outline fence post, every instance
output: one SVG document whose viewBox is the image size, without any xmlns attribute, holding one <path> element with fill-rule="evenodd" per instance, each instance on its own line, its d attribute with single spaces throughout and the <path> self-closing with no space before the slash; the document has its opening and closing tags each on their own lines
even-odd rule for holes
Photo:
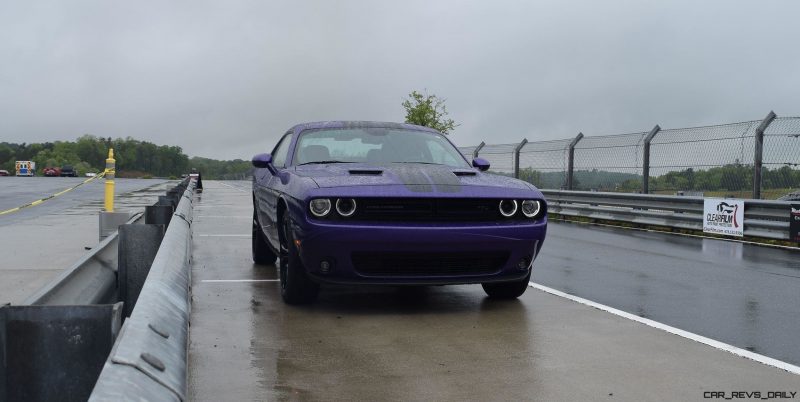
<svg viewBox="0 0 800 402">
<path fill-rule="evenodd" d="M 644 139 L 643 152 L 643 179 L 642 194 L 649 194 L 649 185 L 650 163 L 650 150 L 651 142 L 654 137 L 661 129 L 659 125 L 656 125 L 648 134 Z"/>
<path fill-rule="evenodd" d="M 754 160 L 753 196 L 753 199 L 761 199 L 761 181 L 763 158 L 763 144 L 764 132 L 766 129 L 777 116 L 774 111 L 770 111 L 766 117 L 756 129 L 755 133 Z"/>
<path fill-rule="evenodd" d="M 479 151 L 485 146 L 485 142 L 482 141 L 475 149 L 473 152 L 472 157 L 473 155 L 473 159 L 477 158 L 479 154 Z"/>
<path fill-rule="evenodd" d="M 569 146 L 568 161 L 568 168 L 566 180 L 566 184 L 567 190 L 572 190 L 573 188 L 574 159 L 574 150 L 577 143 L 585 136 L 580 132 L 572 141 Z"/>
<path fill-rule="evenodd" d="M 514 151 L 514 176 L 515 178 L 519 178 L 519 155 L 521 150 L 528 141 L 525 137 L 515 148 Z"/>
</svg>

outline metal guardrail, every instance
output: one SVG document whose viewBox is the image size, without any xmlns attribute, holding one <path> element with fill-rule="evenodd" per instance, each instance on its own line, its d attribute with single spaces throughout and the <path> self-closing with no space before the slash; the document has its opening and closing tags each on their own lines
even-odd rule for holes
<svg viewBox="0 0 800 402">
<path fill-rule="evenodd" d="M 548 212 L 567 216 L 619 221 L 632 223 L 702 231 L 704 199 L 700 197 L 666 196 L 662 195 L 572 191 L 561 190 L 541 190 L 548 202 Z M 789 217 L 791 205 L 788 201 L 745 200 L 744 221 L 744 235 L 770 239 L 789 240 Z"/>
<path fill-rule="evenodd" d="M 132 313 L 126 321 L 106 362 L 89 400 L 94 401 L 119 401 L 133 398 L 145 400 L 184 401 L 187 397 L 188 338 L 190 307 L 190 272 L 192 205 L 192 196 L 197 182 L 192 181 L 184 193 L 173 215 Z"/>
<path fill-rule="evenodd" d="M 40 289 L 23 301 L 22 305 L 77 305 L 113 303 L 117 301 L 117 272 L 118 244 L 119 238 L 118 231 L 107 237 L 70 267 L 62 272 L 48 284 Z M 128 220 L 128 224 L 138 221 L 144 214 L 136 213 Z"/>
<path fill-rule="evenodd" d="M 170 224 L 175 207 L 187 197 L 185 189 L 196 186 L 188 178 L 159 198 L 155 205 L 146 207 L 144 214 L 119 213 L 121 219 L 103 220 L 103 211 L 100 217 L 101 241 L 75 263 L 18 305 L 0 306 L 0 401 L 85 401 L 90 395 L 120 333 L 123 318 L 135 304 L 164 236 L 164 227 Z M 191 206 L 188 214 L 184 211 L 175 222 L 188 222 L 191 218 Z M 137 376 L 126 377 L 126 381 L 133 381 Z M 161 388 L 160 394 L 173 394 Z"/>
</svg>

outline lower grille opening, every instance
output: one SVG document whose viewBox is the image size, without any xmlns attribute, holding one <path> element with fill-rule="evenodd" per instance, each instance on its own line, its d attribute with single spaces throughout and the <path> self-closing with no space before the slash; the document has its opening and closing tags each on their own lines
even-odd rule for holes
<svg viewBox="0 0 800 402">
<path fill-rule="evenodd" d="M 351 257 L 354 268 L 358 273 L 367 276 L 395 276 L 399 277 L 414 276 L 440 276 L 481 275 L 497 273 L 508 261 L 509 252 L 491 251 L 488 252 L 448 253 L 423 253 L 371 252 L 353 252 Z"/>
</svg>

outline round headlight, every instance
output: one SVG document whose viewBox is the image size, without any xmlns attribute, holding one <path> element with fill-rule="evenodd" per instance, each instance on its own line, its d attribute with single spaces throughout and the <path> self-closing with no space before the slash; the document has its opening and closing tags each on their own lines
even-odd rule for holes
<svg viewBox="0 0 800 402">
<path fill-rule="evenodd" d="M 325 198 L 315 199 L 310 201 L 309 206 L 311 212 L 314 216 L 319 217 L 323 217 L 329 214 L 331 210 L 331 204 L 330 200 Z"/>
<path fill-rule="evenodd" d="M 356 210 L 356 203 L 355 199 L 349 198 L 345 199 L 341 198 L 336 201 L 336 209 L 339 214 L 344 217 L 348 217 L 354 214 Z"/>
<path fill-rule="evenodd" d="M 535 200 L 524 200 L 521 204 L 521 208 L 522 212 L 525 216 L 529 218 L 533 218 L 538 215 L 541 210 L 541 205 L 539 201 Z"/>
<path fill-rule="evenodd" d="M 499 209 L 501 213 L 504 217 L 510 217 L 514 215 L 517 211 L 518 205 L 516 200 L 501 200 L 499 204 Z"/>
</svg>

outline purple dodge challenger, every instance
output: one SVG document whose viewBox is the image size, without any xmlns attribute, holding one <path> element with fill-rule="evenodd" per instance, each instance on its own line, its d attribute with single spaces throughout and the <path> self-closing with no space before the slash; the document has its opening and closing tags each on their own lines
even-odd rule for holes
<svg viewBox="0 0 800 402">
<path fill-rule="evenodd" d="M 547 223 L 546 204 L 542 193 L 529 183 L 504 176 L 487 174 L 488 162 L 478 157 L 470 163 L 444 135 L 430 128 L 396 123 L 333 121 L 296 125 L 283 135 L 271 154 L 259 154 L 254 157 L 252 252 L 256 264 L 272 264 L 280 257 L 279 271 L 282 297 L 289 304 L 309 303 L 317 297 L 320 283 L 406 285 L 481 284 L 488 296 L 498 298 L 517 298 L 526 290 L 534 261 L 544 241 Z"/>
</svg>

